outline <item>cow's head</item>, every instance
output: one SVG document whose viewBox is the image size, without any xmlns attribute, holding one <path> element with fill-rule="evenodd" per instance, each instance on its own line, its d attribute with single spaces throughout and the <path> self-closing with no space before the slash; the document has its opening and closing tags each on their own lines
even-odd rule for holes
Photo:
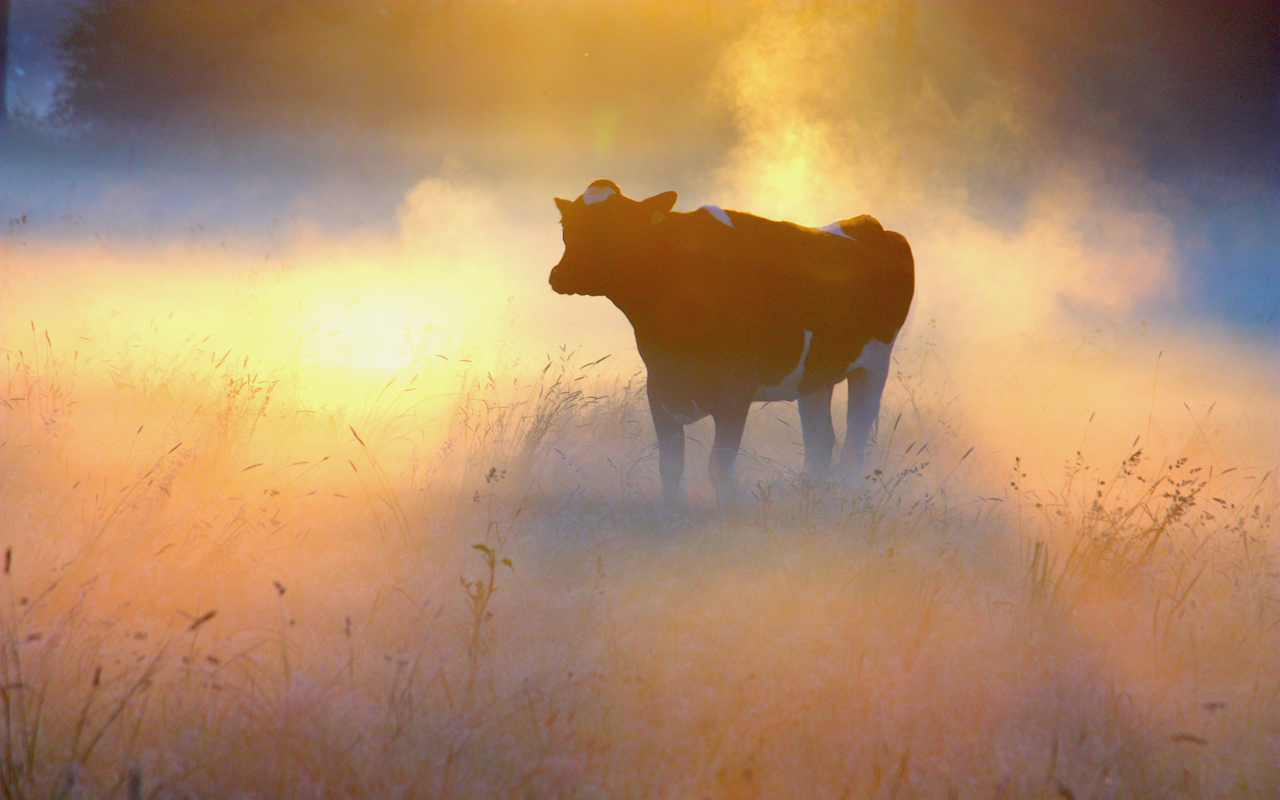
<svg viewBox="0 0 1280 800">
<path fill-rule="evenodd" d="M 636 273 L 642 266 L 656 226 L 662 223 L 676 202 L 677 192 L 668 191 L 640 201 L 625 197 L 616 183 L 603 179 L 594 181 L 580 197 L 573 201 L 556 198 L 556 203 L 561 212 L 565 252 L 560 262 L 551 272 L 549 280 L 552 288 L 562 294 L 607 295 L 640 278 Z"/>
</svg>

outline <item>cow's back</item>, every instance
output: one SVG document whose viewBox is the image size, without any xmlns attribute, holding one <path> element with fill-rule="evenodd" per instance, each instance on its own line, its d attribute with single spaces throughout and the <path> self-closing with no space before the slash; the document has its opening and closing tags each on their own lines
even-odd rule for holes
<svg viewBox="0 0 1280 800">
<path fill-rule="evenodd" d="M 913 291 L 913 263 L 909 246 L 900 234 L 885 231 L 875 219 L 866 215 L 850 220 L 854 238 L 740 212 L 729 212 L 730 226 L 705 211 L 671 214 L 662 225 L 665 244 L 661 268 L 672 304 L 663 329 L 681 328 L 705 345 L 704 358 L 736 362 L 770 386 L 793 369 L 805 347 L 806 331 L 812 333 L 802 390 L 838 380 L 872 337 L 889 342 L 905 320 Z M 676 315 L 683 318 L 678 327 L 669 321 Z"/>
<path fill-rule="evenodd" d="M 788 222 L 771 220 L 746 213 L 730 212 L 733 229 L 713 230 L 728 241 L 719 270 L 744 290 L 767 296 L 776 314 L 795 320 L 803 329 L 858 342 L 857 347 L 872 337 L 888 343 L 905 322 L 914 292 L 914 262 L 910 246 L 900 233 L 885 230 L 876 218 L 866 214 L 841 221 L 842 236 Z"/>
</svg>

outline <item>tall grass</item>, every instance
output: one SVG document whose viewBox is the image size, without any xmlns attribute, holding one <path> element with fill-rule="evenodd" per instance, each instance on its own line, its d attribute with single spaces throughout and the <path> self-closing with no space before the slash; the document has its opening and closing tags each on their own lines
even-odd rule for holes
<svg viewBox="0 0 1280 800">
<path fill-rule="evenodd" d="M 1278 503 L 1274 471 L 1151 458 L 1140 439 L 1122 464 L 1094 465 L 1077 453 L 1057 487 L 1029 480 L 1026 464 L 965 441 L 944 392 L 905 371 L 892 384 L 862 484 L 843 489 L 800 476 L 794 411 L 767 405 L 753 416 L 740 474 L 752 491 L 739 509 L 717 514 L 709 500 L 683 516 L 663 515 L 641 376 L 610 371 L 612 360 L 561 348 L 536 365 L 471 356 L 415 360 L 357 404 L 310 403 L 288 387 L 306 374 L 300 363 L 268 365 L 190 337 L 179 346 L 100 346 L 93 368 L 32 324 L 30 341 L 5 347 L 5 398 L 0 406 L 3 616 L 0 632 L 0 783 L 4 797 L 881 797 L 1270 798 L 1280 793 L 1280 626 L 1274 522 Z M 688 471 L 697 498 L 701 456 L 693 446 Z"/>
</svg>

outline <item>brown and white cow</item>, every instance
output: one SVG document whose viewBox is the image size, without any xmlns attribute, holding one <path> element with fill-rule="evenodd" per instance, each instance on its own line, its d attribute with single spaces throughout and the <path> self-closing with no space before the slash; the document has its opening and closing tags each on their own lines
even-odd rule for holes
<svg viewBox="0 0 1280 800">
<path fill-rule="evenodd" d="M 817 229 L 706 205 L 692 212 L 673 213 L 677 192 L 668 191 L 638 202 L 623 195 L 615 182 L 597 179 L 577 200 L 555 199 L 562 215 L 564 255 L 549 277 L 556 293 L 607 296 L 630 320 L 648 373 L 647 391 L 659 448 L 659 469 L 667 504 L 683 503 L 684 426 L 711 414 L 716 427 L 708 472 L 722 504 L 732 498 L 734 463 L 752 401 L 799 400 L 807 472 L 816 478 L 828 475 L 836 439 L 829 409 L 834 385 L 847 379 L 849 400 L 839 477 L 846 481 L 857 479 L 867 438 L 877 417 L 894 339 L 907 317 L 914 290 L 914 260 L 906 239 L 865 214 Z"/>
</svg>

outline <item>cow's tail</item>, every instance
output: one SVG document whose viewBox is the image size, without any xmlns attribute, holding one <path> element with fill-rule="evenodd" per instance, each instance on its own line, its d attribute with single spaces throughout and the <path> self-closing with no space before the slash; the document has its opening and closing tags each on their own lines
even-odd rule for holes
<svg viewBox="0 0 1280 800">
<path fill-rule="evenodd" d="M 880 318 L 876 338 L 889 342 L 906 319 L 914 293 L 914 259 L 909 243 L 901 234 L 893 231 L 886 231 L 878 220 L 869 215 L 864 214 L 840 221 L 841 230 L 852 238 L 863 242 L 884 256 L 881 262 L 884 270 L 877 275 L 877 293 L 880 299 Z"/>
</svg>

